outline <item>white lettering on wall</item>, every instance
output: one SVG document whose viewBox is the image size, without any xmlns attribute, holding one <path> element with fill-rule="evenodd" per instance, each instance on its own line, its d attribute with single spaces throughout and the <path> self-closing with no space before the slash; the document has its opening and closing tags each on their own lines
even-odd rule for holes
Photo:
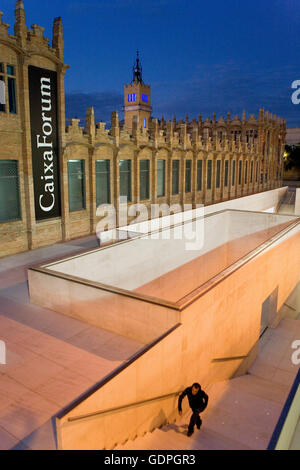
<svg viewBox="0 0 300 470">
<path fill-rule="evenodd" d="M 46 114 L 52 110 L 51 91 L 51 78 L 41 77 L 41 93 L 42 115 L 41 115 L 43 123 L 42 129 L 43 135 L 37 135 L 37 147 L 38 149 L 42 148 L 47 149 L 43 154 L 44 166 L 44 173 L 41 177 L 41 179 L 44 183 L 44 194 L 39 195 L 39 203 L 40 207 L 43 212 L 48 212 L 52 210 L 55 204 L 55 198 L 54 194 L 55 190 L 53 158 L 53 151 L 48 149 L 53 149 L 53 143 L 51 139 L 53 132 L 52 121 L 52 117 Z M 46 193 L 51 195 L 52 202 L 46 205 L 43 201 Z"/>
</svg>

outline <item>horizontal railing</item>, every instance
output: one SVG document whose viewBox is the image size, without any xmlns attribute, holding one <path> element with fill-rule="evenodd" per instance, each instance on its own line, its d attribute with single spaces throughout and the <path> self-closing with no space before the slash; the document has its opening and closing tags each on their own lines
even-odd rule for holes
<svg viewBox="0 0 300 470">
<path fill-rule="evenodd" d="M 297 312 L 297 309 L 291 306 L 286 303 L 283 304 L 292 310 L 296 312 Z"/>
<path fill-rule="evenodd" d="M 183 391 L 178 391 L 180 392 L 172 392 L 172 393 L 159 396 L 151 398 L 136 402 L 134 402 L 124 405 L 112 408 L 105 410 L 101 410 L 89 413 L 68 418 L 68 422 L 71 422 L 86 419 L 95 417 L 101 415 L 105 415 L 121 411 L 153 402 L 158 401 L 160 401 L 169 398 L 178 396 Z"/>
</svg>

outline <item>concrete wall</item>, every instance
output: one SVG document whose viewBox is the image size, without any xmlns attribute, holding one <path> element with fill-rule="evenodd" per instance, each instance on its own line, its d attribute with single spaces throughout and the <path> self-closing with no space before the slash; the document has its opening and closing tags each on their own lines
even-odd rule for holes
<svg viewBox="0 0 300 470">
<path fill-rule="evenodd" d="M 211 383 L 229 378 L 245 372 L 256 356 L 260 327 L 262 303 L 278 287 L 278 310 L 300 280 L 300 232 L 298 227 L 288 234 L 285 240 L 266 250 L 214 286 L 204 295 L 183 310 L 181 314 L 181 326 L 145 353 L 137 360 L 64 415 L 57 422 L 60 447 L 64 449 L 110 449 L 116 444 L 144 433 L 166 422 L 176 420 L 176 401 L 174 397 L 170 399 L 127 409 L 123 411 L 77 421 L 69 422 L 67 418 L 119 406 L 180 390 L 196 381 L 200 382 L 204 389 Z"/>
<path fill-rule="evenodd" d="M 179 321 L 179 313 L 176 309 L 126 296 L 100 289 L 91 285 L 77 283 L 72 280 L 62 279 L 29 269 L 28 273 L 30 301 L 35 304 L 75 318 L 96 326 L 139 341 L 143 343 L 148 343 L 162 334 Z"/>
<path fill-rule="evenodd" d="M 201 289 L 206 282 L 214 283 L 214 276 L 222 276 L 223 271 L 288 226 L 294 219 L 290 217 L 261 213 L 224 212 L 205 218 L 205 243 L 203 249 L 196 251 L 185 251 L 184 240 L 134 240 L 76 256 L 60 262 L 55 262 L 36 270 L 32 269 L 28 271 L 30 302 L 142 342 L 149 342 L 177 323 L 180 318 L 179 308 L 185 298 L 193 298 L 193 292 Z"/>
<path fill-rule="evenodd" d="M 174 420 L 176 416 L 176 408 L 177 398 L 173 397 L 142 406 L 134 406 L 121 412 L 113 413 L 99 417 L 90 418 L 79 421 L 68 422 L 68 418 L 100 410 L 104 410 L 117 407 L 163 395 L 167 393 L 182 391 L 186 385 L 184 381 L 185 377 L 181 376 L 182 370 L 182 363 L 177 359 L 181 351 L 181 336 L 180 327 L 136 360 L 71 411 L 64 416 L 57 420 L 57 431 L 59 448 L 64 450 L 71 449 L 111 449 L 114 445 L 127 439 L 134 439 L 136 435 L 140 435 L 161 425 L 167 419 Z M 187 404 L 185 400 L 183 409 L 185 412 Z"/>
<path fill-rule="evenodd" d="M 166 227 L 184 220 L 186 221 L 192 219 L 193 217 L 205 215 L 224 210 L 229 209 L 252 211 L 275 211 L 280 201 L 286 192 L 288 188 L 287 186 L 268 191 L 237 198 L 219 203 L 209 205 L 190 210 L 184 212 L 176 213 L 171 215 L 153 219 L 149 221 L 134 223 L 134 219 L 129 225 L 120 227 L 120 229 L 115 229 L 96 233 L 102 243 L 117 239 L 119 234 L 124 234 L 132 232 L 133 237 L 135 232 L 142 233 L 147 233 L 161 227 Z"/>
<path fill-rule="evenodd" d="M 236 238 L 226 243 L 171 271 L 136 289 L 135 292 L 148 295 L 153 295 L 169 301 L 178 302 L 182 299 L 192 296 L 192 292 L 199 290 L 206 282 L 213 282 L 213 278 L 219 275 L 235 263 L 269 239 L 287 226 L 288 223 L 258 231 L 252 234 Z M 246 229 L 247 225 L 243 227 Z"/>
</svg>

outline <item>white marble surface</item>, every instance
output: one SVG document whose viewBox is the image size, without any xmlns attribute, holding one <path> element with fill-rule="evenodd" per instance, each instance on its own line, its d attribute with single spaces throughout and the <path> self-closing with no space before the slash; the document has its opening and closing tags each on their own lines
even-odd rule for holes
<svg viewBox="0 0 300 470">
<path fill-rule="evenodd" d="M 195 250 L 189 250 L 187 245 L 188 240 L 184 235 L 185 228 L 180 227 L 163 233 L 170 238 L 164 240 L 162 234 L 158 234 L 157 239 L 147 237 L 147 236 L 124 243 L 111 246 L 103 250 L 98 250 L 64 261 L 52 264 L 48 269 L 89 280 L 129 290 L 134 290 L 221 246 L 231 241 L 264 231 L 270 228 L 291 221 L 293 217 L 264 213 L 233 211 L 218 213 L 199 221 L 199 226 L 188 223 L 190 233 L 195 230 L 200 231 L 200 248 Z M 180 229 L 183 233 L 182 239 L 176 239 L 173 232 Z M 247 246 L 245 246 L 245 255 L 247 252 Z"/>
</svg>

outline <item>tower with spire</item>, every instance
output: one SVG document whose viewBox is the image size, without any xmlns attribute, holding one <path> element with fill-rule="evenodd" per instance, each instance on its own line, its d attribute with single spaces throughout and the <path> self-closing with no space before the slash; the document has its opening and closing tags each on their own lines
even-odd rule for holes
<svg viewBox="0 0 300 470">
<path fill-rule="evenodd" d="M 148 128 L 152 110 L 151 105 L 151 88 L 143 82 L 141 60 L 140 62 L 139 51 L 137 51 L 136 59 L 133 68 L 133 78 L 130 84 L 124 86 L 124 109 L 125 125 L 130 129 L 132 129 L 133 117 L 137 115 L 138 121 L 139 128 Z"/>
</svg>

